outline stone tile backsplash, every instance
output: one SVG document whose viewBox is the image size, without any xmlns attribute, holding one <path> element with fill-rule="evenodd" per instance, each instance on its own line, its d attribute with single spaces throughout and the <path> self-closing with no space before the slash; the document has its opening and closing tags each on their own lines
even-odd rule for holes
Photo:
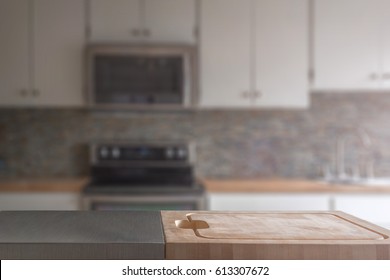
<svg viewBox="0 0 390 280">
<path fill-rule="evenodd" d="M 390 176 L 390 93 L 314 93 L 311 97 L 311 108 L 306 110 L 208 110 L 185 112 L 101 112 L 78 109 L 0 109 L 0 160 L 2 164 L 0 171 L 0 177 L 32 177 L 83 176 L 89 173 L 88 144 L 95 141 L 138 140 L 150 139 L 187 140 L 195 141 L 197 145 L 197 160 L 196 171 L 198 176 L 220 178 L 290 177 L 313 178 L 320 176 L 325 166 L 329 166 L 333 171 L 335 163 L 335 149 L 337 140 L 340 136 L 350 134 L 347 140 L 347 168 L 352 169 L 355 163 L 361 161 L 373 161 L 376 176 Z M 357 127 L 363 128 L 372 136 L 373 144 L 370 148 L 362 147 L 354 133 Z"/>
</svg>

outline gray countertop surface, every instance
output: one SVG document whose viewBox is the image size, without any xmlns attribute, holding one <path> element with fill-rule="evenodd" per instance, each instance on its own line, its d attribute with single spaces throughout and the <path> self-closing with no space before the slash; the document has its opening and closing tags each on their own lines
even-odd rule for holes
<svg viewBox="0 0 390 280">
<path fill-rule="evenodd" d="M 124 211 L 23 211 L 0 212 L 0 256 L 4 259 L 22 259 L 27 258 L 38 259 L 42 258 L 55 259 L 138 259 L 164 258 L 164 237 L 160 212 Z M 30 251 L 35 249 L 36 253 Z"/>
</svg>

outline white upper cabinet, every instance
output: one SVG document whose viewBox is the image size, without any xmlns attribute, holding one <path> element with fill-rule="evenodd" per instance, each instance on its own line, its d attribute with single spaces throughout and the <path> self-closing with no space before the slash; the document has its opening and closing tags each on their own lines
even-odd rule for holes
<svg viewBox="0 0 390 280">
<path fill-rule="evenodd" d="M 255 87 L 258 94 L 255 99 L 255 105 L 261 107 L 278 107 L 303 108 L 309 105 L 308 82 L 308 0 L 256 0 L 255 46 L 256 65 L 255 72 Z"/>
<path fill-rule="evenodd" d="M 84 2 L 77 0 L 37 0 L 33 1 L 27 0 L 0 0 L 0 9 L 0 106 L 83 106 L 82 82 L 83 72 L 82 57 L 85 39 Z"/>
<path fill-rule="evenodd" d="M 30 80 L 29 57 L 30 52 L 29 47 L 29 7 L 28 0 L 1 0 L 0 3 L 0 87 L 0 105 L 5 106 L 21 105 L 29 103 L 28 91 L 30 86 Z"/>
<path fill-rule="evenodd" d="M 200 40 L 201 90 L 200 107 L 205 108 L 254 108 L 258 107 L 273 108 L 281 107 L 292 108 L 307 108 L 308 102 L 308 0 L 204 0 L 201 4 L 201 35 Z"/>
<path fill-rule="evenodd" d="M 90 39 L 94 42 L 105 42 L 109 41 L 126 42 L 150 42 L 173 43 L 194 43 L 196 40 L 195 32 L 196 28 L 196 17 L 195 0 L 94 0 L 90 0 L 90 26 L 91 32 Z"/>
<path fill-rule="evenodd" d="M 144 32 L 146 35 L 146 40 L 156 42 L 190 43 L 195 43 L 196 39 L 196 13 L 195 0 L 144 0 L 145 6 L 145 13 Z"/>
<path fill-rule="evenodd" d="M 141 23 L 140 14 L 140 4 L 141 0 L 90 0 L 90 31 L 91 40 L 95 41 L 120 41 L 124 40 L 129 41 L 135 41 L 140 39 L 139 28 Z"/>
<path fill-rule="evenodd" d="M 390 5 L 388 0 L 315 0 L 314 13 L 314 68 L 315 72 L 314 89 L 321 89 L 357 90 L 364 89 L 380 89 L 384 86 L 390 87 L 390 44 L 389 40 L 390 36 L 389 28 L 390 20 Z"/>
<path fill-rule="evenodd" d="M 84 102 L 83 87 L 83 58 L 85 39 L 85 13 L 83 1 L 77 0 L 34 0 L 34 40 L 33 55 L 34 59 L 33 94 L 37 95 L 36 104 L 40 106 L 82 106 Z"/>
<path fill-rule="evenodd" d="M 388 0 L 381 0 L 382 2 L 383 7 L 382 12 L 384 15 L 380 18 L 382 18 L 382 22 L 381 29 L 383 33 L 383 40 L 382 51 L 383 55 L 382 72 L 381 83 L 382 81 L 382 87 L 386 88 L 386 89 L 390 88 L 390 27 L 389 29 L 390 23 L 390 1 Z"/>
<path fill-rule="evenodd" d="M 201 3 L 201 34 L 200 43 L 201 67 L 200 71 L 201 75 L 201 107 L 248 107 L 251 103 L 248 97 L 250 89 L 250 71 L 251 59 L 250 55 L 251 41 L 251 0 L 206 0 Z"/>
</svg>

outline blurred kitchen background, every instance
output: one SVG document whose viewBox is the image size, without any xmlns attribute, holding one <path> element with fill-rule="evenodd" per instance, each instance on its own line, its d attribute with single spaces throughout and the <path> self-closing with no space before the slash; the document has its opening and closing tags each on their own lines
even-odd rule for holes
<svg viewBox="0 0 390 280">
<path fill-rule="evenodd" d="M 175 150 L 177 143 L 193 143 L 195 160 L 182 161 L 194 183 L 202 187 L 201 195 L 207 200 L 202 209 L 223 210 L 342 210 L 390 228 L 390 126 L 390 18 L 390 0 L 41 0 L 0 0 L 0 210 L 85 209 L 82 202 L 86 187 L 94 176 L 90 154 L 97 152 L 104 163 L 104 154 L 115 151 L 117 143 L 122 143 L 118 153 L 123 153 L 127 143 L 135 143 L 145 154 L 146 143 L 169 143 Z M 103 196 L 118 197 L 122 210 L 153 193 L 153 202 L 160 197 L 165 199 L 168 193 L 161 193 L 161 187 L 155 185 L 146 193 L 116 190 Z M 150 68 L 136 68 L 134 61 L 148 61 Z M 163 206 L 157 203 L 153 209 L 177 209 L 178 205 Z M 177 190 L 170 190 L 168 196 L 180 200 Z M 169 68 L 160 72 L 154 68 L 161 64 Z M 91 150 L 91 144 L 99 145 L 96 151 Z M 164 146 L 166 159 L 170 156 L 168 149 Z M 109 162 L 114 164 L 115 152 Z M 137 182 L 137 190 L 144 184 Z M 169 61 L 174 56 L 179 62 Z M 151 90 L 149 84 L 158 85 Z M 125 164 L 123 168 L 135 168 Z M 124 186 L 131 189 L 133 183 Z"/>
<path fill-rule="evenodd" d="M 373 162 L 375 175 L 382 177 L 390 175 L 390 127 L 387 122 L 390 118 L 390 95 L 386 93 L 343 94 L 339 93 L 313 93 L 310 108 L 303 110 L 274 109 L 256 110 L 252 108 L 236 110 L 215 110 L 183 112 L 104 112 L 81 109 L 57 108 L 37 108 L 1 109 L 0 114 L 1 139 L 0 152 L 4 161 L 1 173 L 3 178 L 34 177 L 72 177 L 87 176 L 89 170 L 88 143 L 100 141 L 107 142 L 133 140 L 179 140 L 195 141 L 197 153 L 196 172 L 199 177 L 228 178 L 284 177 L 295 178 L 317 178 L 322 176 L 325 165 L 334 165 L 337 139 L 352 132 L 353 136 L 350 140 L 346 152 L 351 160 L 356 160 L 356 155 L 365 152 L 354 130 L 360 127 L 364 128 L 373 140 L 368 152 Z"/>
</svg>

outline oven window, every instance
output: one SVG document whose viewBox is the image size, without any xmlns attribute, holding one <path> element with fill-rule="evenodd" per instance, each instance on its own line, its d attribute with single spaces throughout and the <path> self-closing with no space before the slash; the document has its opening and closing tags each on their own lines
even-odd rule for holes
<svg viewBox="0 0 390 280">
<path fill-rule="evenodd" d="M 183 104 L 184 94 L 184 58 L 181 56 L 142 56 L 100 55 L 95 57 L 94 62 L 94 83 L 95 99 L 96 103 L 105 104 L 113 103 L 114 104 L 122 103 L 133 104 Z"/>
</svg>

